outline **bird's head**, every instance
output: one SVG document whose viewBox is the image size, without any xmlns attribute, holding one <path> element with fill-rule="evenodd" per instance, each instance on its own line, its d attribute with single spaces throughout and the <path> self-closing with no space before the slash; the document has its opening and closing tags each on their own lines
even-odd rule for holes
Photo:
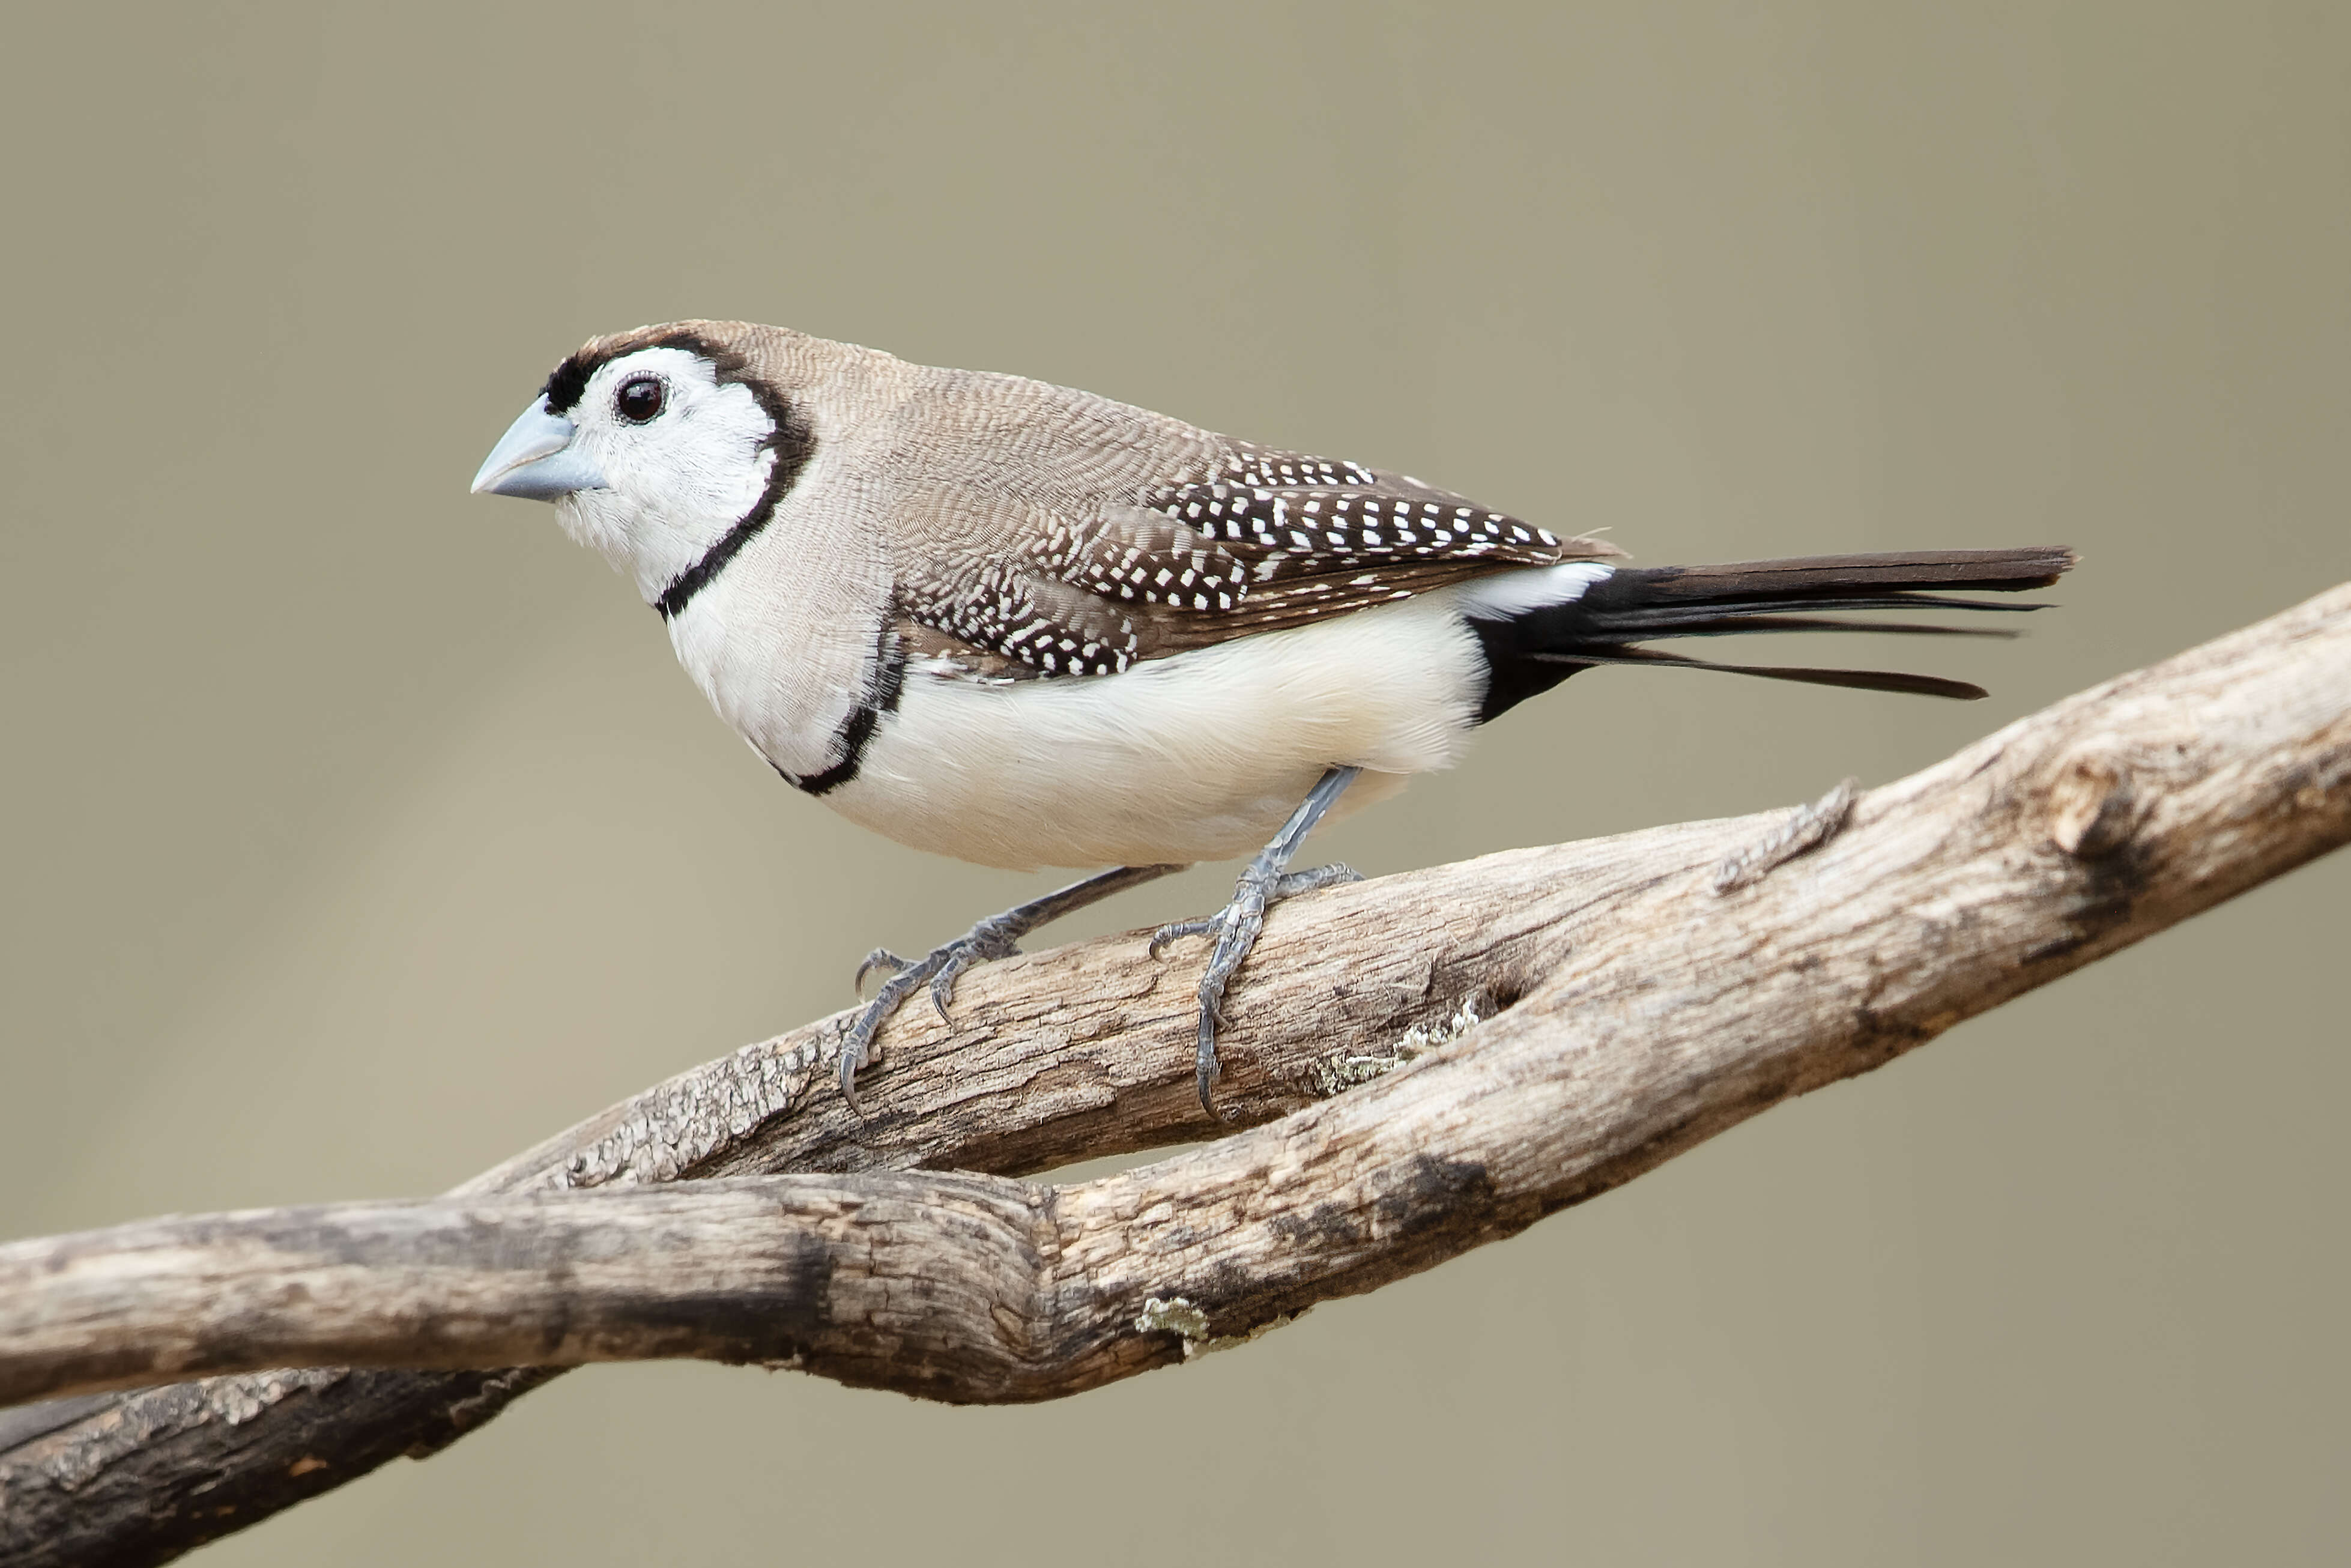
<svg viewBox="0 0 2351 1568">
<path fill-rule="evenodd" d="M 494 447 L 473 481 L 472 491 L 550 501 L 566 533 L 601 552 L 653 603 L 671 613 L 685 579 L 731 538 L 760 528 L 813 453 L 814 437 L 807 410 L 777 370 L 791 368 L 793 342 L 814 341 L 735 322 L 672 323 L 592 340 L 557 366 L 538 395 Z"/>
</svg>

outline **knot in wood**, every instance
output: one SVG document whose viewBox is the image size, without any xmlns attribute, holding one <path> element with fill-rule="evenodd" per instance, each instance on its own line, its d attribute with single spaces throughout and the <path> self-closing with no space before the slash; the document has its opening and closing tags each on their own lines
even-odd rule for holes
<svg viewBox="0 0 2351 1568">
<path fill-rule="evenodd" d="M 2050 792 L 2050 841 L 2063 852 L 2077 859 L 2095 859 L 2108 855 L 2126 843 L 2137 823 L 2139 806 L 2127 761 L 2110 748 L 2077 751 L 2063 764 Z"/>
</svg>

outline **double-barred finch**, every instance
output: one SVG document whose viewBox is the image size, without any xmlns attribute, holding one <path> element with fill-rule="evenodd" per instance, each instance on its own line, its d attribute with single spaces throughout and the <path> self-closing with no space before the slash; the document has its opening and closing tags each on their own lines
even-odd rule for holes
<svg viewBox="0 0 2351 1568">
<path fill-rule="evenodd" d="M 854 1024 L 841 1058 L 844 1092 L 889 1010 L 925 982 L 943 1012 L 956 975 L 1046 920 L 1186 863 L 1257 852 L 1223 912 L 1157 936 L 1216 938 L 1201 992 L 1197 1076 L 1204 1106 L 1214 1074 L 1217 1003 L 1275 899 L 1351 875 L 1341 867 L 1290 873 L 1288 862 L 1316 821 L 1364 807 L 1457 760 L 1479 726 L 1583 668 L 1630 664 L 1717 669 L 1819 684 L 1968 698 L 1980 688 L 1918 674 L 1711 664 L 1642 646 L 1656 639 L 1798 630 L 1954 630 L 1839 621 L 1826 612 L 2025 609 L 1944 593 L 2046 587 L 2074 558 L 2054 547 L 1824 557 L 1700 568 L 1629 568 L 1611 543 L 1555 534 L 1400 474 L 1250 444 L 1148 411 L 1016 376 L 938 369 L 768 326 L 693 320 L 596 339 L 565 360 L 482 465 L 474 490 L 553 501 L 565 531 L 602 552 L 664 620 L 678 657 L 719 713 L 787 780 L 856 821 L 913 846 L 996 867 L 1116 867 L 987 921 L 916 963 L 874 954 L 890 977 Z"/>
</svg>

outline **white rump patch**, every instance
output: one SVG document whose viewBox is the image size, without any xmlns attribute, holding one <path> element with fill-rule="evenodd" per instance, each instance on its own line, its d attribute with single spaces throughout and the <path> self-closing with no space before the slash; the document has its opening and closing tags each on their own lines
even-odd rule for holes
<svg viewBox="0 0 2351 1568">
<path fill-rule="evenodd" d="M 1464 584 L 1458 600 L 1464 612 L 1476 619 L 1500 620 L 1512 618 L 1539 609 L 1577 601 L 1593 585 L 1613 576 L 1614 568 L 1598 562 L 1575 561 L 1500 574 Z"/>
</svg>

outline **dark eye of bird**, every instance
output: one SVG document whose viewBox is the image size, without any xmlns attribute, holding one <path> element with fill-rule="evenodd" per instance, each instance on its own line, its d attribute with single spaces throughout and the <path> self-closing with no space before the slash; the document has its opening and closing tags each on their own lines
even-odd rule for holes
<svg viewBox="0 0 2351 1568">
<path fill-rule="evenodd" d="M 616 396 L 616 406 L 620 414 L 630 422 L 642 424 L 650 422 L 660 414 L 665 403 L 666 390 L 664 382 L 656 376 L 638 376 L 621 385 Z"/>
</svg>

